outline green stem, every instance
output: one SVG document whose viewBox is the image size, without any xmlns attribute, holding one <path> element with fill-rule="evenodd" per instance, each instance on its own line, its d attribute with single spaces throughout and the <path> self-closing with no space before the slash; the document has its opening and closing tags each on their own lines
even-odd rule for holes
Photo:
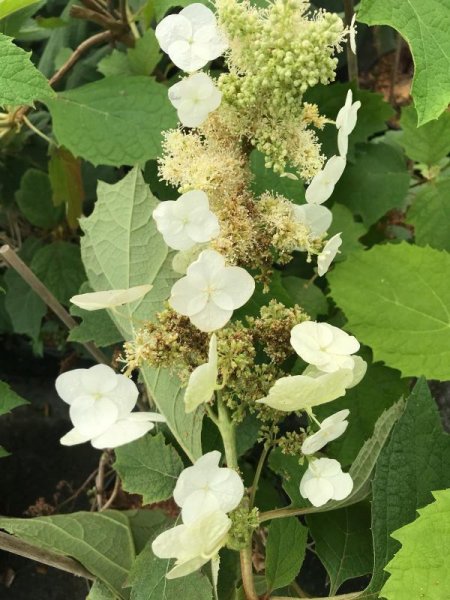
<svg viewBox="0 0 450 600">
<path fill-rule="evenodd" d="M 249 509 L 251 510 L 254 505 L 256 493 L 258 488 L 259 481 L 265 461 L 270 450 L 270 445 L 265 445 L 259 459 L 254 478 L 252 485 L 251 490 L 249 501 Z"/>
<path fill-rule="evenodd" d="M 347 42 L 346 50 L 347 54 L 347 61 L 348 75 L 349 81 L 354 81 L 358 88 L 358 63 L 356 54 L 354 54 L 350 47 L 350 44 Z M 350 26 L 354 13 L 354 0 L 344 0 L 345 24 L 348 26 Z"/>
<path fill-rule="evenodd" d="M 262 523 L 266 521 L 275 519 L 302 515 L 314 512 L 314 507 L 308 507 L 306 508 L 288 508 L 276 509 L 260 513 L 259 522 Z"/>
<path fill-rule="evenodd" d="M 357 593 L 352 593 L 339 595 L 335 596 L 319 597 L 313 597 L 308 600 L 356 600 L 363 597 L 362 594 L 365 592 L 355 592 Z M 270 600 L 293 600 L 292 597 L 278 596 L 270 596 Z M 369 598 L 367 595 L 365 598 Z"/>
<path fill-rule="evenodd" d="M 220 391 L 216 391 L 218 414 L 218 420 L 217 424 L 223 440 L 226 461 L 228 468 L 238 469 L 238 464 L 236 446 L 235 426 L 230 417 L 226 406 L 222 400 Z"/>
</svg>

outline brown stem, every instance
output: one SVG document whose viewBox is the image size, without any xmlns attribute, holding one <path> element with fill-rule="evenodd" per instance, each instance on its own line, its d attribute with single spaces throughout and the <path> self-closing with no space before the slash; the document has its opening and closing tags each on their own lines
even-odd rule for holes
<svg viewBox="0 0 450 600">
<path fill-rule="evenodd" d="M 105 504 L 102 506 L 101 511 L 105 511 L 107 509 L 112 505 L 118 494 L 120 487 L 120 480 L 119 476 L 116 475 L 113 491 L 112 491 L 111 495 Z"/>
<path fill-rule="evenodd" d="M 109 455 L 108 451 L 104 451 L 101 455 L 99 463 L 98 472 L 95 482 L 96 486 L 96 496 L 97 506 L 99 510 L 102 510 L 103 502 L 104 485 L 105 469 L 107 464 L 109 460 Z"/>
<path fill-rule="evenodd" d="M 252 554 L 251 539 L 249 545 L 245 549 L 241 550 L 240 555 L 242 581 L 245 594 L 247 600 L 259 600 L 258 595 L 255 588 L 254 583 L 252 564 Z"/>
<path fill-rule="evenodd" d="M 392 68 L 390 85 L 389 100 L 390 104 L 394 104 L 395 96 L 395 87 L 397 79 L 401 53 L 402 49 L 403 40 L 400 34 L 397 32 L 396 47 L 394 59 L 394 63 Z"/>
<path fill-rule="evenodd" d="M 80 58 L 84 53 L 92 47 L 103 42 L 111 41 L 112 35 L 110 31 L 105 31 L 96 34 L 90 37 L 80 44 L 74 51 L 69 58 L 54 74 L 49 81 L 49 85 L 53 86 L 63 78 L 64 76 Z"/>
<path fill-rule="evenodd" d="M 64 324 L 70 330 L 77 326 L 77 323 L 55 297 L 13 250 L 7 244 L 0 247 L 0 257 L 12 268 L 17 272 L 40 297 Z M 82 344 L 85 348 L 97 362 L 104 364 L 109 362 L 104 354 L 91 342 Z"/>
<path fill-rule="evenodd" d="M 72 558 L 61 556 L 51 551 L 42 549 L 32 545 L 6 533 L 0 532 L 0 549 L 4 550 L 47 565 L 90 580 L 95 580 L 94 576 L 79 563 Z"/>
</svg>

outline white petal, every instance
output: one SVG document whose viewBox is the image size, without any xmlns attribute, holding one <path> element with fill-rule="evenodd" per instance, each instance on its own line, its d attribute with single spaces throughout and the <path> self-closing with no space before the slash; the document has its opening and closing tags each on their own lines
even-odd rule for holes
<svg viewBox="0 0 450 600">
<path fill-rule="evenodd" d="M 188 42 L 183 39 L 180 39 L 171 43 L 168 54 L 174 64 L 187 73 L 191 73 L 204 67 L 210 60 L 209 55 L 205 56 L 204 48 L 198 44 L 193 44 Z"/>
<path fill-rule="evenodd" d="M 318 204 L 305 204 L 303 205 L 293 205 L 294 215 L 299 222 L 303 223 L 309 227 L 313 236 L 320 236 L 328 230 L 332 222 L 332 212 L 327 208 Z"/>
<path fill-rule="evenodd" d="M 323 172 L 325 177 L 328 182 L 334 185 L 337 183 L 342 175 L 346 165 L 346 160 L 341 156 L 332 156 L 327 162 L 324 168 Z"/>
<path fill-rule="evenodd" d="M 99 449 L 114 448 L 127 444 L 143 436 L 154 427 L 154 423 L 146 419 L 138 420 L 135 418 L 121 419 L 115 423 L 103 433 L 91 440 L 92 446 Z"/>
<path fill-rule="evenodd" d="M 76 369 L 64 373 L 58 376 L 55 382 L 55 387 L 58 394 L 63 401 L 70 404 L 78 397 L 85 394 L 82 382 L 82 375 L 85 369 Z"/>
<path fill-rule="evenodd" d="M 357 386 L 364 377 L 367 371 L 367 363 L 362 358 L 358 356 L 352 357 L 354 362 L 353 371 L 353 378 L 351 384 L 347 387 L 351 388 Z"/>
<path fill-rule="evenodd" d="M 154 422 L 166 422 L 166 418 L 162 414 L 154 412 L 142 412 L 138 411 L 140 412 L 135 412 L 130 414 L 127 419 L 131 421 L 141 422 L 145 422 L 149 421 Z"/>
<path fill-rule="evenodd" d="M 173 286 L 171 291 L 171 295 L 169 299 L 169 304 L 174 310 L 183 315 L 188 316 L 205 308 L 207 301 L 207 294 L 199 288 L 195 281 L 189 275 L 189 269 L 193 266 L 191 265 L 187 271 L 187 275 L 176 282 Z"/>
<path fill-rule="evenodd" d="M 342 422 L 346 420 L 350 413 L 351 412 L 347 409 L 343 409 L 343 410 L 337 412 L 324 419 L 321 424 L 322 429 L 323 428 L 331 425 L 335 425 Z"/>
<path fill-rule="evenodd" d="M 247 302 L 253 294 L 255 289 L 255 280 L 246 270 L 240 267 L 227 267 L 221 276 L 221 280 L 224 290 L 231 298 L 235 309 L 239 308 Z"/>
<path fill-rule="evenodd" d="M 323 478 L 312 478 L 305 482 L 303 486 L 300 486 L 300 492 L 302 496 L 307 498 L 316 508 L 325 504 L 332 498 L 334 490 L 333 486 L 330 482 Z"/>
<path fill-rule="evenodd" d="M 84 390 L 88 393 L 99 394 L 105 394 L 113 390 L 117 385 L 118 381 L 116 378 L 116 372 L 110 367 L 106 365 L 100 364 L 87 369 L 83 369 L 81 375 L 81 379 Z"/>
<path fill-rule="evenodd" d="M 152 550 L 155 555 L 160 558 L 172 558 L 177 556 L 180 545 L 180 539 L 182 535 L 186 530 L 186 525 L 178 525 L 161 533 L 152 543 Z"/>
<path fill-rule="evenodd" d="M 176 565 L 166 574 L 166 578 L 170 580 L 186 576 L 196 571 L 209 561 L 209 559 L 202 556 L 197 556 L 185 562 Z"/>
<path fill-rule="evenodd" d="M 225 310 L 220 308 L 212 302 L 208 302 L 203 310 L 189 317 L 191 322 L 200 330 L 207 333 L 215 331 L 224 327 L 231 317 L 233 312 L 232 310 Z"/>
<path fill-rule="evenodd" d="M 348 135 L 345 130 L 343 128 L 339 129 L 337 140 L 339 153 L 341 157 L 346 158 L 348 151 Z"/>
<path fill-rule="evenodd" d="M 195 222 L 187 223 L 186 230 L 191 240 L 192 240 L 196 243 L 205 243 L 217 237 L 220 232 L 220 227 L 219 222 L 215 214 L 208 210 L 203 213 Z"/>
<path fill-rule="evenodd" d="M 117 419 L 119 412 L 114 402 L 106 398 L 95 399 L 89 396 L 82 396 L 74 400 L 70 407 L 70 416 L 75 428 L 79 430 L 80 434 L 87 436 L 91 438 L 99 435 L 107 430 Z"/>
<path fill-rule="evenodd" d="M 82 435 L 76 428 L 73 428 L 59 440 L 61 444 L 67 446 L 71 446 L 79 444 L 84 443 L 90 440 L 89 436 Z"/>
<path fill-rule="evenodd" d="M 209 111 L 207 107 L 198 103 L 184 103 L 177 111 L 177 113 L 179 120 L 184 127 L 194 128 L 198 127 L 205 122 L 209 115 Z"/>
<path fill-rule="evenodd" d="M 198 257 L 203 248 L 202 245 L 197 244 L 187 250 L 176 253 L 172 261 L 172 267 L 175 272 L 180 274 L 185 275 L 190 264 L 195 261 Z"/>
<path fill-rule="evenodd" d="M 184 397 L 185 409 L 187 414 L 193 411 L 200 405 L 210 401 L 215 389 L 217 385 L 217 368 L 209 363 L 204 364 L 199 366 L 191 373 Z"/>
<path fill-rule="evenodd" d="M 208 482 L 209 476 L 220 468 L 219 465 L 221 455 L 219 451 L 211 451 L 199 458 L 194 465 L 183 470 L 179 476 L 173 493 L 173 497 L 178 506 L 182 507 L 190 494 L 199 489 L 203 489 Z"/>
<path fill-rule="evenodd" d="M 189 20 L 192 26 L 193 31 L 195 31 L 202 27 L 207 26 L 216 26 L 216 18 L 213 12 L 203 4 L 199 3 L 194 3 L 187 6 L 181 10 L 179 14 Z"/>
<path fill-rule="evenodd" d="M 318 268 L 318 272 L 319 276 L 323 276 L 328 270 L 332 262 L 336 256 L 339 252 L 339 249 L 342 244 L 341 234 L 339 232 L 329 240 L 324 247 L 322 251 L 319 255 L 317 260 Z"/>
<path fill-rule="evenodd" d="M 73 296 L 70 301 L 74 304 L 85 310 L 92 311 L 106 308 L 110 308 L 134 302 L 146 295 L 152 289 L 152 285 L 147 284 L 145 285 L 137 286 L 127 289 L 100 291 Z"/>
<path fill-rule="evenodd" d="M 341 473 L 330 480 L 334 488 L 334 492 L 332 498 L 335 500 L 342 500 L 348 496 L 351 492 L 353 488 L 353 481 L 351 477 L 348 473 Z"/>
<path fill-rule="evenodd" d="M 107 397 L 115 403 L 119 411 L 119 418 L 123 418 L 129 415 L 129 414 L 135 406 L 139 395 L 139 391 L 135 383 L 129 378 L 122 374 L 116 374 L 117 385 L 112 391 L 107 394 Z"/>
<path fill-rule="evenodd" d="M 183 522 L 188 525 L 194 523 L 199 519 L 215 511 L 221 510 L 218 500 L 215 494 L 214 494 L 207 489 L 197 489 L 188 496 L 183 504 L 181 513 Z"/>
<path fill-rule="evenodd" d="M 176 15 L 170 15 L 161 20 L 154 31 L 161 48 L 164 52 L 169 53 L 170 46 L 176 41 L 180 39 L 189 39 L 193 33 L 192 29 L 192 25 L 190 21 L 180 13 Z"/>
<path fill-rule="evenodd" d="M 360 349 L 360 345 L 357 339 L 339 328 L 326 323 L 320 325 L 325 326 L 332 334 L 332 341 L 328 345 L 327 350 L 333 353 L 338 354 L 346 355 L 355 353 Z"/>
<path fill-rule="evenodd" d="M 306 191 L 305 196 L 307 203 L 314 204 L 321 204 L 325 202 L 332 194 L 334 189 L 334 185 L 326 180 L 326 179 L 322 170 L 313 178 Z"/>
<path fill-rule="evenodd" d="M 217 273 L 221 273 L 225 266 L 225 259 L 221 254 L 214 250 L 203 250 L 199 257 L 189 268 L 187 272 L 188 275 L 199 275 L 209 278 Z"/>
</svg>

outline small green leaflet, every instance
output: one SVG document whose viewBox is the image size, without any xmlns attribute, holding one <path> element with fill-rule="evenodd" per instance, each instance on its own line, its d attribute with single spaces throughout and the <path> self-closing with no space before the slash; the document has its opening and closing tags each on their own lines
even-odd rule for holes
<svg viewBox="0 0 450 600">
<path fill-rule="evenodd" d="M 58 94 L 57 98 L 47 101 L 53 120 L 53 130 L 59 144 L 64 146 L 75 156 L 81 157 L 96 165 L 100 164 L 116 166 L 138 164 L 157 157 L 161 150 L 161 132 L 176 125 L 176 114 L 167 97 L 167 88 L 151 78 L 142 76 L 116 76 L 107 78 Z"/>
<path fill-rule="evenodd" d="M 183 468 L 183 463 L 174 448 L 169 444 L 165 445 L 165 439 L 162 433 L 154 435 L 147 435 L 131 443 L 116 449 L 116 460 L 114 467 L 121 477 L 124 489 L 130 493 L 142 495 L 144 504 L 148 504 L 162 501 L 171 497 L 178 477 Z"/>
<path fill-rule="evenodd" d="M 30 59 L 30 54 L 15 45 L 10 37 L 0 34 L 0 106 L 9 106 L 28 105 L 33 106 L 36 100 L 45 100 L 56 95 L 50 86 L 47 80 L 44 76 L 33 64 Z"/>
<path fill-rule="evenodd" d="M 407 222 L 414 226 L 415 238 L 416 243 L 421 246 L 429 245 L 435 249 L 450 251 L 450 238 L 448 225 L 450 221 L 450 177 L 436 181 L 430 182 L 422 186 L 420 190 L 414 198 L 413 203 L 407 214 Z"/>
<path fill-rule="evenodd" d="M 357 19 L 370 25 L 388 25 L 398 30 L 402 36 L 408 43 L 411 49 L 415 65 L 415 72 L 412 89 L 412 93 L 417 111 L 419 126 L 437 118 L 447 107 L 450 101 L 450 82 L 448 76 L 450 65 L 450 38 L 448 34 L 450 27 L 450 12 L 447 0 L 362 0 L 358 8 Z"/>
<path fill-rule="evenodd" d="M 0 20 L 16 12 L 40 2 L 40 0 L 0 0 Z"/>
<path fill-rule="evenodd" d="M 29 403 L 24 399 L 14 392 L 6 382 L 0 381 L 0 416 L 6 414 L 15 408 Z"/>
<path fill-rule="evenodd" d="M 43 229 L 52 229 L 61 221 L 64 216 L 64 210 L 60 207 L 55 207 L 52 200 L 52 193 L 49 176 L 43 171 L 34 168 L 26 170 L 22 178 L 20 184 L 20 188 L 16 193 L 16 201 L 21 211 L 28 221 L 32 224 Z"/>
<path fill-rule="evenodd" d="M 435 501 L 422 509 L 418 510 L 419 516 L 415 521 L 394 532 L 391 536 L 401 543 L 402 547 L 384 569 L 391 575 L 381 591 L 381 595 L 388 600 L 409 600 L 422 597 L 425 589 L 428 598 L 435 600 L 448 600 L 450 596 L 450 572 L 448 568 L 448 557 L 450 553 L 450 489 L 433 492 Z"/>
<path fill-rule="evenodd" d="M 328 277 L 331 289 L 331 295 L 348 319 L 347 327 L 359 340 L 372 348 L 375 362 L 381 360 L 388 365 L 401 371 L 403 376 L 425 376 L 430 379 L 446 380 L 450 378 L 450 290 L 444 275 L 450 271 L 450 254 L 427 247 L 423 248 L 403 243 L 377 246 L 366 252 L 356 252 L 351 254 L 345 263 L 337 264 Z"/>
<path fill-rule="evenodd" d="M 296 577 L 299 572 L 305 556 L 308 533 L 308 529 L 301 524 L 296 516 L 272 521 L 269 527 L 266 548 L 265 574 L 267 583 L 267 587 L 269 591 L 289 585 Z"/>
</svg>

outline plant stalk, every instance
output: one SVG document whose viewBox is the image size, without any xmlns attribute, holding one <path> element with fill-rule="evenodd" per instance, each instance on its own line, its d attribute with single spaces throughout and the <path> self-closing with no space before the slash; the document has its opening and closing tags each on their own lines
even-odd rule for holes
<svg viewBox="0 0 450 600">
<path fill-rule="evenodd" d="M 358 87 L 358 63 L 356 54 L 354 54 L 350 47 L 348 42 L 346 46 L 348 75 L 349 81 L 355 82 L 357 89 Z M 350 26 L 355 12 L 354 9 L 354 0 L 344 0 L 345 25 Z"/>
<path fill-rule="evenodd" d="M 238 464 L 236 447 L 235 426 L 230 417 L 226 406 L 222 400 L 220 391 L 216 391 L 218 414 L 218 425 L 223 441 L 226 461 L 229 468 L 238 469 Z"/>
<path fill-rule="evenodd" d="M 247 600 L 259 600 L 258 595 L 255 588 L 254 583 L 252 564 L 252 553 L 251 538 L 248 547 L 240 551 L 240 558 L 242 581 L 245 594 Z"/>
</svg>

